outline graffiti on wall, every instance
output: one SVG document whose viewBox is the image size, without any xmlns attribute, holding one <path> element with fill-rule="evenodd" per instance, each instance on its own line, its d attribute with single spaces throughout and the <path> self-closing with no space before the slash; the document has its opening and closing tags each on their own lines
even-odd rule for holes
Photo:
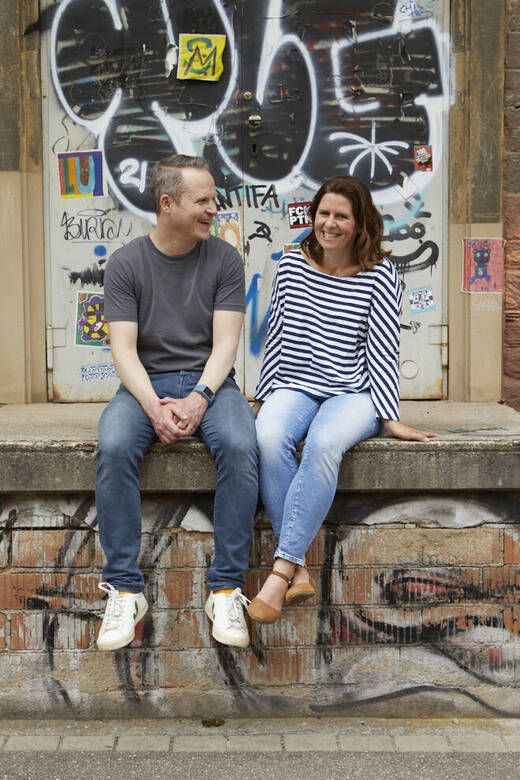
<svg viewBox="0 0 520 780">
<path fill-rule="evenodd" d="M 119 202 L 134 213 L 152 217 L 145 185 L 149 165 L 170 153 L 205 154 L 219 187 L 275 183 L 282 194 L 303 185 L 314 190 L 324 178 L 347 171 L 367 179 L 379 202 L 387 204 L 425 187 L 431 173 L 415 170 L 414 147 L 428 143 L 441 159 L 443 139 L 439 120 L 446 80 L 439 48 L 446 44 L 432 15 L 407 13 L 402 2 L 366 2 L 304 4 L 291 0 L 237 0 L 232 4 L 215 0 L 205 5 L 125 2 L 110 0 L 62 0 L 52 22 L 50 46 L 52 80 L 59 100 L 68 117 L 94 134 L 105 156 L 111 190 Z M 177 52 L 179 36 L 187 30 L 199 30 L 202 24 L 210 36 L 227 36 L 222 75 L 218 83 L 179 81 L 179 63 L 174 55 L 175 67 L 165 68 L 166 50 Z"/>
<path fill-rule="evenodd" d="M 95 146 L 103 155 L 107 184 L 114 205 L 108 209 L 64 210 L 59 233 L 69 242 L 125 243 L 155 222 L 147 187 L 151 166 L 160 159 L 174 153 L 204 156 L 217 183 L 218 232 L 243 250 L 247 274 L 248 310 L 243 368 L 238 365 L 238 379 L 247 395 L 253 393 L 264 344 L 272 278 L 283 249 L 306 224 L 305 207 L 324 178 L 349 172 L 366 180 L 385 220 L 385 241 L 405 288 L 426 287 L 432 277 L 437 306 L 411 312 L 406 295 L 402 326 L 415 354 L 424 343 L 424 364 L 441 373 L 440 358 L 432 356 L 424 325 L 443 318 L 439 262 L 443 243 L 443 167 L 449 93 L 449 36 L 445 30 L 445 0 L 422 2 L 385 1 L 243 0 L 168 3 L 164 0 L 61 0 L 47 16 L 50 76 L 59 111 L 52 115 L 53 152 L 66 153 Z M 105 260 L 75 253 L 72 269 L 60 263 L 70 285 L 102 287 Z M 216 81 L 205 78 L 215 65 L 218 52 L 222 69 Z M 418 150 L 430 150 L 429 160 L 421 159 Z M 233 212 L 234 226 L 222 227 Z M 202 78 L 183 78 L 187 66 L 191 74 Z"/>
<path fill-rule="evenodd" d="M 366 555 L 349 561 L 354 536 L 367 538 L 368 528 L 406 531 L 412 520 L 419 546 L 425 544 L 420 532 L 440 528 L 445 533 L 467 530 L 503 528 L 506 548 L 518 547 L 520 541 L 515 519 L 515 497 L 470 494 L 462 496 L 373 497 L 344 495 L 337 498 L 326 522 L 322 558 L 316 571 L 318 584 L 317 605 L 288 610 L 276 626 L 252 628 L 250 649 L 240 650 L 215 644 L 201 606 L 204 599 L 204 577 L 213 549 L 211 531 L 211 497 L 195 496 L 144 497 L 143 504 L 143 541 L 140 559 L 152 608 L 140 625 L 132 646 L 100 658 L 111 688 L 130 706 L 148 703 L 159 712 L 168 712 L 160 686 L 169 687 L 167 666 L 154 678 L 160 649 L 177 644 L 175 629 L 194 638 L 181 647 L 202 677 L 193 684 L 224 692 L 232 712 L 278 713 L 297 705 L 300 712 L 346 712 L 352 704 L 404 700 L 446 699 L 446 703 L 466 699 L 475 712 L 516 716 L 520 714 L 516 692 L 520 685 L 519 662 L 517 566 L 501 568 L 471 565 L 471 545 L 463 565 L 422 564 L 400 547 L 403 564 L 374 565 Z M 24 591 L 19 580 L 12 594 L 11 622 L 19 610 L 35 615 L 31 648 L 42 653 L 26 693 L 33 708 L 74 707 L 81 704 L 81 692 L 92 684 L 86 672 L 96 650 L 89 649 L 103 604 L 96 586 L 101 576 L 101 558 L 97 540 L 95 567 L 86 569 L 97 517 L 92 496 L 30 497 L 6 497 L 0 507 L 0 547 L 15 529 L 63 528 L 62 542 L 49 559 L 38 550 L 39 568 Z M 277 648 L 285 648 L 306 657 L 294 667 L 270 668 Z M 288 689 L 283 695 L 264 681 L 275 677 L 281 685 L 306 684 L 310 696 L 295 700 Z M 63 649 L 76 670 L 71 678 L 63 672 Z M 178 528 L 198 530 L 194 544 L 189 543 L 191 534 Z M 181 583 L 187 574 L 192 585 L 187 591 Z"/>
</svg>

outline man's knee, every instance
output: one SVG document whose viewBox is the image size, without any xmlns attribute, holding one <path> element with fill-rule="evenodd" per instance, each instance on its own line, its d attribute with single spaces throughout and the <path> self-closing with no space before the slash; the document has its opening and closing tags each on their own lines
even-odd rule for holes
<svg viewBox="0 0 520 780">
<path fill-rule="evenodd" d="M 104 430 L 100 429 L 97 450 L 97 459 L 109 462 L 121 462 L 121 460 L 132 460 L 135 449 L 135 442 L 129 431 L 125 430 Z"/>
</svg>

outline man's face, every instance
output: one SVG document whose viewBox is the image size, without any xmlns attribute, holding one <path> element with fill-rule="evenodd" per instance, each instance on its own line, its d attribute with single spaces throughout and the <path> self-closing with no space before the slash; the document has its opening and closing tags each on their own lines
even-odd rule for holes
<svg viewBox="0 0 520 780">
<path fill-rule="evenodd" d="M 186 168 L 182 170 L 184 190 L 177 204 L 170 199 L 166 215 L 172 230 L 178 231 L 187 239 L 191 239 L 195 242 L 208 239 L 210 234 L 210 224 L 217 212 L 216 203 L 216 190 L 213 178 L 209 172 L 204 169 Z"/>
</svg>

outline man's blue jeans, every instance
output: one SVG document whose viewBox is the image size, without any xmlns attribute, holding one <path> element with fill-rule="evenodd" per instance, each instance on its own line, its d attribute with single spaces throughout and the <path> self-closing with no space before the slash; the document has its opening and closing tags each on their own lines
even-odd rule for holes
<svg viewBox="0 0 520 780">
<path fill-rule="evenodd" d="M 227 378 L 217 393 L 214 402 L 207 410 L 195 435 L 206 443 L 216 463 L 217 477 L 214 507 L 214 538 L 215 552 L 208 576 L 208 585 L 211 590 L 242 587 L 247 569 L 258 493 L 258 457 L 253 413 L 233 379 Z M 137 400 L 122 385 L 104 411 L 100 420 L 97 459 L 96 501 L 101 544 L 107 559 L 102 576 L 116 589 L 139 593 L 143 588 L 143 576 L 137 564 L 141 539 L 141 510 L 139 480 L 139 468 L 145 452 L 158 440 L 150 420 Z M 182 371 L 149 375 L 158 397 L 185 398 L 199 382 L 200 372 Z"/>
<path fill-rule="evenodd" d="M 341 394 L 324 400 L 314 398 L 303 392 L 287 389 L 278 389 L 272 393 L 261 407 L 256 422 L 258 443 L 260 454 L 260 489 L 262 498 L 278 541 L 275 557 L 279 557 L 300 565 L 305 565 L 305 553 L 324 521 L 335 495 L 340 464 L 344 453 L 358 442 L 379 433 L 380 424 L 369 392 Z M 296 446 L 305 436 L 305 443 L 299 468 L 296 459 Z"/>
</svg>

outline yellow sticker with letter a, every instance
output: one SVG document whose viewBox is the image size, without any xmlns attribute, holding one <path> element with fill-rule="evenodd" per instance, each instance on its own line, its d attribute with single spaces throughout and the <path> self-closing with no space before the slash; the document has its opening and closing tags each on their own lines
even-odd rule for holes
<svg viewBox="0 0 520 780">
<path fill-rule="evenodd" d="M 202 34 L 180 34 L 179 39 L 180 56 L 177 71 L 177 79 L 194 79 L 210 81 L 219 81 L 223 71 L 223 54 L 226 43 L 226 35 Z"/>
</svg>

